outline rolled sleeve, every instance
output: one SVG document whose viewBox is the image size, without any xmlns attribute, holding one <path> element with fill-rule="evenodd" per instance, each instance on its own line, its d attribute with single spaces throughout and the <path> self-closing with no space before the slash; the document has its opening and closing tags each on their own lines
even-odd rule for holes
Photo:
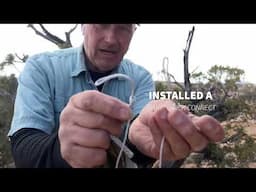
<svg viewBox="0 0 256 192">
<path fill-rule="evenodd" d="M 39 129 L 47 133 L 51 133 L 53 128 L 55 127 L 54 114 L 53 100 L 50 89 L 49 80 L 46 73 L 41 66 L 45 63 L 46 58 L 37 56 L 39 57 L 33 57 L 28 59 L 26 63 L 25 67 L 23 71 L 20 75 L 18 79 L 18 85 L 13 118 L 10 130 L 7 136 L 10 136 L 18 130 L 22 128 L 34 128 Z"/>
<path fill-rule="evenodd" d="M 135 101 L 133 107 L 133 112 L 134 116 L 138 115 L 145 105 L 151 100 L 149 96 L 149 92 L 151 92 L 155 90 L 155 87 L 154 82 L 152 78 L 152 76 L 148 71 L 144 70 L 141 70 L 137 72 L 142 73 L 136 76 L 141 78 L 137 79 L 137 85 L 135 91 Z"/>
</svg>

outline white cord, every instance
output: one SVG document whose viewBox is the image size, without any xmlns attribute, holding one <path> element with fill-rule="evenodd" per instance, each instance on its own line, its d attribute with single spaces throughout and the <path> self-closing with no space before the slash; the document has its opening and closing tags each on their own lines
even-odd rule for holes
<svg viewBox="0 0 256 192">
<path fill-rule="evenodd" d="M 162 164 L 163 160 L 162 161 L 163 156 L 163 152 L 164 146 L 165 137 L 163 135 L 160 146 L 159 160 L 159 168 L 162 168 Z"/>
<path fill-rule="evenodd" d="M 129 76 L 122 74 L 118 73 L 116 74 L 112 74 L 102 78 L 98 79 L 95 83 L 96 86 L 98 86 L 112 79 L 117 78 L 123 78 L 129 81 L 130 83 L 131 89 L 131 93 L 129 99 L 129 106 L 131 109 L 133 102 L 134 104 L 135 97 L 134 99 L 135 83 L 133 79 L 132 80 Z M 128 150 L 124 150 L 127 148 L 128 149 L 125 145 L 128 137 L 129 127 L 130 127 L 131 119 L 129 119 L 127 123 L 127 125 L 125 131 L 124 137 L 116 162 L 115 168 L 118 168 L 121 158 L 123 151 L 125 152 Z M 117 142 L 115 138 L 114 140 L 112 136 L 111 138 L 113 142 L 114 141 L 117 145 L 118 142 Z"/>
<path fill-rule="evenodd" d="M 162 168 L 163 158 L 163 154 L 164 146 L 165 138 L 163 135 L 160 146 L 159 161 L 159 168 Z M 181 107 L 179 103 L 175 103 L 175 108 L 177 109 L 181 109 Z"/>
<path fill-rule="evenodd" d="M 133 79 L 132 80 L 129 76 L 119 73 L 115 73 L 117 74 L 112 74 L 105 77 L 103 77 L 99 79 L 95 82 L 95 86 L 98 86 L 112 79 L 117 78 L 123 78 L 129 81 L 130 82 L 131 90 L 130 98 L 132 98 L 133 100 L 135 88 L 135 83 Z M 130 103 L 132 102 L 130 101 L 129 101 Z"/>
</svg>

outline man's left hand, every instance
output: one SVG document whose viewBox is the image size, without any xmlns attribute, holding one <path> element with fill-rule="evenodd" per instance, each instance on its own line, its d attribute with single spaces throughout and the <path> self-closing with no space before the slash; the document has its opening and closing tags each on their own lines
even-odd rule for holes
<svg viewBox="0 0 256 192">
<path fill-rule="evenodd" d="M 185 109 L 177 108 L 174 102 L 170 100 L 154 100 L 147 104 L 133 123 L 130 128 L 129 135 L 129 140 L 144 154 L 158 160 L 160 152 L 160 146 L 163 135 L 165 139 L 163 155 L 163 160 L 175 160 L 182 159 L 189 155 L 192 152 L 197 152 L 203 150 L 207 146 L 209 142 L 216 142 L 221 141 L 224 137 L 224 129 L 217 120 L 210 116 L 206 115 L 199 117 L 191 114 Z"/>
</svg>

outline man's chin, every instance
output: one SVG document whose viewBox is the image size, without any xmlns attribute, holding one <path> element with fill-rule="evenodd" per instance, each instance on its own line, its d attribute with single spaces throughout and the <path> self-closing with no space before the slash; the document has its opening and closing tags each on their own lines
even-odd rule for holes
<svg viewBox="0 0 256 192">
<path fill-rule="evenodd" d="M 97 66 L 97 69 L 101 72 L 105 72 L 110 71 L 116 68 L 120 63 L 121 62 L 116 62 L 110 61 L 108 62 L 101 62 L 101 63 L 99 62 Z"/>
<path fill-rule="evenodd" d="M 117 67 L 119 65 L 117 64 L 115 65 L 110 65 L 112 66 L 108 65 L 100 65 L 98 68 L 97 66 L 97 71 L 102 72 L 106 72 L 111 71 Z"/>
</svg>

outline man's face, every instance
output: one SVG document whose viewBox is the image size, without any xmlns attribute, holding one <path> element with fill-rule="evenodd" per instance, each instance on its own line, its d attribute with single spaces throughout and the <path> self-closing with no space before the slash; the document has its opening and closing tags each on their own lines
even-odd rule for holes
<svg viewBox="0 0 256 192">
<path fill-rule="evenodd" d="M 128 49 L 131 39 L 135 30 L 135 24 L 87 24 L 83 26 L 84 42 L 84 46 L 86 54 L 91 64 L 92 70 L 103 72 L 111 70 L 120 64 L 120 63 Z"/>
</svg>

